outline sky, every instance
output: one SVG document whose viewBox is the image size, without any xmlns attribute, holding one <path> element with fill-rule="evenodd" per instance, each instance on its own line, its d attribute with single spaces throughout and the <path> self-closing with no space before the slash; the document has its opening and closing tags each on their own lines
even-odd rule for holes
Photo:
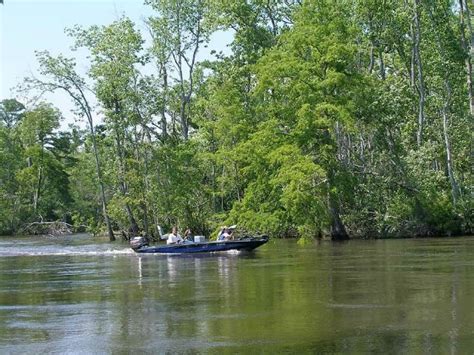
<svg viewBox="0 0 474 355">
<path fill-rule="evenodd" d="M 35 56 L 35 50 L 49 50 L 53 55 L 61 53 L 66 56 L 77 56 L 78 53 L 69 50 L 74 41 L 64 33 L 64 29 L 71 27 L 77 24 L 86 27 L 93 25 L 107 25 L 125 15 L 133 20 L 145 38 L 147 33 L 143 20 L 154 13 L 149 6 L 143 5 L 143 0 L 4 0 L 4 5 L 0 5 L 0 100 L 15 97 L 21 99 L 21 96 L 16 95 L 14 89 L 26 76 L 36 75 L 38 67 Z M 72 107 L 68 98 L 62 94 L 55 94 L 44 97 L 67 115 Z M 214 37 L 207 51 L 213 49 L 226 51 L 226 46 L 230 41 L 229 35 L 221 33 Z M 78 71 L 83 73 L 87 71 L 87 61 L 84 55 L 79 54 L 78 62 Z M 206 57 L 205 51 L 201 56 Z"/>
</svg>

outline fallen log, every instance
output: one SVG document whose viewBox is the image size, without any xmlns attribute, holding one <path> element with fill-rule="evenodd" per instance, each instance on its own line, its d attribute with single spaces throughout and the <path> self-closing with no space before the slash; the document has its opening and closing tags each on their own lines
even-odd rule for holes
<svg viewBox="0 0 474 355">
<path fill-rule="evenodd" d="M 68 223 L 61 221 L 55 221 L 45 222 L 33 222 L 23 226 L 24 227 L 20 228 L 19 234 L 32 235 L 46 235 L 59 236 L 68 234 L 72 234 L 74 231 L 74 226 Z"/>
</svg>

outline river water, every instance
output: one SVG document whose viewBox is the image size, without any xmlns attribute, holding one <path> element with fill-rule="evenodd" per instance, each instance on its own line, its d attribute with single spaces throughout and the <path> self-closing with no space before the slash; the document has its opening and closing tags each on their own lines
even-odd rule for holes
<svg viewBox="0 0 474 355">
<path fill-rule="evenodd" d="M 257 353 L 278 352 L 303 353 L 366 352 L 463 354 L 474 353 L 474 238 L 355 241 L 345 243 L 317 242 L 302 247 L 292 240 L 273 240 L 252 253 L 242 253 L 190 256 L 136 255 L 123 243 L 100 242 L 84 234 L 57 238 L 0 238 L 0 353 L 126 353 L 133 352 L 156 353 Z"/>
</svg>

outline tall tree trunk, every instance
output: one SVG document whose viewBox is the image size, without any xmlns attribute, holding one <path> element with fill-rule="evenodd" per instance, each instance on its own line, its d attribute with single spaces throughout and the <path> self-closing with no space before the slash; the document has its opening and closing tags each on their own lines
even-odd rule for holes
<svg viewBox="0 0 474 355">
<path fill-rule="evenodd" d="M 371 43 L 369 55 L 369 60 L 370 58 L 368 70 L 369 74 L 372 74 L 375 63 L 374 46 L 375 48 L 374 42 L 375 41 L 371 40 Z"/>
<path fill-rule="evenodd" d="M 445 146 L 447 170 L 448 176 L 450 182 L 453 201 L 454 206 L 456 203 L 459 190 L 454 174 L 452 155 L 449 134 L 448 114 L 449 114 L 452 96 L 452 91 L 448 69 L 444 68 L 444 74 L 443 72 L 445 90 L 442 96 L 444 100 L 442 108 L 443 128 L 443 134 Z M 442 41 L 436 29 L 439 28 L 438 24 L 433 14 L 431 7 L 428 7 L 428 11 L 432 25 L 432 27 L 436 34 L 436 42 L 440 58 L 442 63 L 447 63 Z"/>
<path fill-rule="evenodd" d="M 45 143 L 42 139 L 41 142 L 41 150 L 40 157 L 38 162 L 37 181 L 33 198 L 33 209 L 35 214 L 37 213 L 38 207 L 41 191 L 41 187 L 43 179 L 43 169 L 44 151 L 44 147 Z"/>
<path fill-rule="evenodd" d="M 110 241 L 115 241 L 116 239 L 113 232 L 111 225 L 110 220 L 107 209 L 107 204 L 106 200 L 104 183 L 103 182 L 101 169 L 98 154 L 96 143 L 95 135 L 93 133 L 92 137 L 93 143 L 93 148 L 96 166 L 96 172 L 98 179 L 99 183 L 102 206 L 102 211 L 107 230 L 108 235 Z"/>
<path fill-rule="evenodd" d="M 339 202 L 336 195 L 332 191 L 333 184 L 334 178 L 334 169 L 330 168 L 328 175 L 328 205 L 330 220 L 330 233 L 331 239 L 337 241 L 346 240 L 350 239 L 343 223 L 340 217 L 340 211 Z"/>
<path fill-rule="evenodd" d="M 124 197 L 127 195 L 128 189 L 125 177 L 126 175 L 126 169 L 124 159 L 124 151 L 122 143 L 122 140 L 120 136 L 119 129 L 115 122 L 114 126 L 116 145 L 117 149 L 119 174 L 119 187 L 121 192 Z M 139 230 L 138 225 L 134 217 L 133 212 L 128 202 L 124 202 L 125 208 L 130 223 L 129 232 L 133 235 L 138 234 Z M 115 106 L 115 114 L 119 117 L 120 112 L 119 105 L 116 101 Z"/>
<path fill-rule="evenodd" d="M 468 94 L 470 110 L 471 115 L 474 115 L 474 99 L 473 94 L 472 71 L 472 63 L 471 58 L 474 42 L 473 44 L 474 39 L 472 29 L 470 14 L 468 3 L 463 0 L 459 0 L 460 10 L 461 34 L 461 40 L 462 46 L 466 55 L 465 63 L 466 69 Z M 469 41 L 469 45 L 466 37 L 466 26 L 468 30 Z M 466 14 L 467 21 L 464 19 Z"/>
<path fill-rule="evenodd" d="M 185 140 L 187 140 L 189 135 L 189 130 L 187 114 L 187 100 L 185 96 L 183 94 L 181 101 L 180 111 L 181 121 L 182 135 Z"/>
<path fill-rule="evenodd" d="M 414 45 L 415 41 L 414 39 L 415 37 L 415 33 L 414 29 L 413 24 L 410 24 L 411 37 L 413 41 L 410 60 L 410 83 L 413 88 L 416 88 L 416 49 L 415 51 L 416 46 Z"/>
<path fill-rule="evenodd" d="M 161 112 L 161 121 L 162 137 L 165 139 L 167 136 L 167 128 L 166 109 L 168 97 L 168 76 L 166 66 L 166 64 L 163 64 L 162 67 L 163 89 L 163 106 Z"/>
<path fill-rule="evenodd" d="M 88 119 L 90 133 L 92 138 L 93 152 L 95 160 L 97 178 L 99 183 L 101 200 L 102 210 L 104 220 L 106 224 L 107 231 L 110 241 L 115 241 L 116 239 L 113 232 L 111 225 L 110 220 L 107 209 L 107 205 L 105 193 L 105 189 L 103 181 L 101 168 L 95 133 L 92 116 L 89 112 L 86 115 Z"/>
<path fill-rule="evenodd" d="M 37 182 L 34 193 L 33 200 L 33 208 L 35 215 L 38 209 L 39 202 L 41 190 L 41 186 L 43 178 L 42 169 L 43 171 L 42 166 L 40 166 L 38 167 L 37 176 Z"/>
<path fill-rule="evenodd" d="M 186 114 L 187 114 L 186 110 L 187 106 L 186 92 L 184 75 L 183 60 L 183 56 L 184 56 L 180 37 L 178 45 L 178 52 L 173 55 L 174 60 L 177 68 L 179 76 L 180 98 L 180 112 L 181 132 L 182 136 L 186 141 L 188 138 L 188 123 Z M 189 74 L 192 75 L 192 73 Z"/>
<path fill-rule="evenodd" d="M 424 114 L 426 96 L 425 91 L 425 84 L 424 80 L 423 67 L 421 59 L 420 51 L 421 37 L 420 14 L 420 0 L 413 0 L 414 18 L 414 53 L 417 66 L 418 78 L 418 91 L 419 95 L 418 114 L 417 146 L 420 147 L 423 141 L 423 132 L 425 120 L 425 112 Z"/>
<path fill-rule="evenodd" d="M 383 49 L 379 46 L 378 50 L 379 54 L 379 66 L 380 76 L 382 80 L 384 80 L 386 79 L 385 66 L 383 55 Z"/>
<path fill-rule="evenodd" d="M 452 155 L 450 142 L 448 128 L 449 127 L 448 122 L 448 108 L 446 103 L 442 108 L 443 126 L 443 133 L 445 145 L 446 156 L 447 170 L 450 183 L 453 202 L 454 206 L 457 202 L 457 200 L 459 189 L 458 185 L 455 178 L 454 173 Z"/>
<path fill-rule="evenodd" d="M 143 181 L 145 189 L 143 192 L 143 201 L 144 201 L 142 206 L 144 215 L 143 223 L 143 227 L 147 235 L 148 235 L 150 231 L 149 224 L 148 213 L 149 215 L 149 208 L 147 192 L 150 191 L 149 172 L 149 156 L 147 147 L 152 145 L 150 133 L 146 134 L 147 143 L 145 145 L 145 136 L 142 140 L 142 144 L 145 148 L 143 153 L 144 157 L 143 158 L 144 166 Z"/>
<path fill-rule="evenodd" d="M 331 228 L 330 232 L 332 240 L 348 240 L 349 237 L 340 216 L 339 204 L 338 204 L 336 196 L 329 192 L 329 209 L 331 224 Z"/>
<path fill-rule="evenodd" d="M 180 113 L 181 131 L 182 137 L 186 140 L 188 139 L 188 135 L 189 129 L 188 130 L 187 107 L 187 98 L 186 93 L 184 76 L 183 72 L 182 55 L 178 53 L 178 58 L 175 62 L 178 68 L 179 77 L 180 85 Z"/>
</svg>

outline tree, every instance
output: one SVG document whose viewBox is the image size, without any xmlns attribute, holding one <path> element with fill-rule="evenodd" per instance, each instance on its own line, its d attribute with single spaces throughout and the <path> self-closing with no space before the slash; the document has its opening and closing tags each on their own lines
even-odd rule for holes
<svg viewBox="0 0 474 355">
<path fill-rule="evenodd" d="M 0 102 L 0 118 L 8 129 L 12 128 L 15 125 L 20 121 L 23 115 L 26 107 L 15 99 L 5 99 Z"/>
<path fill-rule="evenodd" d="M 21 162 L 18 158 L 22 153 L 21 145 L 16 133 L 16 127 L 20 124 L 25 112 L 25 108 L 23 104 L 14 99 L 5 99 L 0 104 L 0 165 L 3 169 L 0 169 L 0 234 L 7 233 L 12 233 L 17 229 L 19 224 L 23 217 L 20 213 L 20 205 L 18 197 L 18 183 L 16 175 L 22 167 Z"/>
<path fill-rule="evenodd" d="M 134 29 L 134 25 L 129 19 L 123 18 L 108 26 L 100 27 L 94 26 L 85 30 L 77 27 L 69 31 L 70 35 L 75 37 L 77 47 L 84 46 L 90 50 L 92 57 L 92 65 L 90 71 L 91 78 L 95 80 L 95 91 L 97 98 L 104 109 L 106 125 L 113 135 L 115 143 L 118 182 L 123 201 L 130 225 L 129 229 L 132 234 L 138 233 L 139 228 L 130 204 L 127 200 L 128 190 L 128 183 L 127 179 L 128 169 L 126 160 L 129 153 L 126 147 L 129 129 L 134 123 L 136 108 L 133 101 L 135 97 L 134 85 L 138 76 L 136 65 L 144 64 L 145 58 L 140 55 L 143 41 L 139 33 Z"/>
<path fill-rule="evenodd" d="M 46 79 L 32 78 L 28 78 L 25 83 L 27 89 L 36 89 L 42 92 L 52 92 L 60 90 L 67 93 L 76 108 L 76 113 L 81 117 L 86 117 L 92 142 L 95 164 L 95 172 L 100 191 L 100 199 L 102 207 L 102 212 L 108 235 L 111 241 L 115 241 L 108 212 L 105 190 L 102 173 L 102 166 L 97 147 L 94 119 L 94 113 L 88 99 L 87 94 L 89 90 L 84 79 L 75 70 L 76 64 L 74 59 L 67 58 L 61 55 L 57 57 L 52 57 L 48 51 L 36 52 L 38 62 L 40 65 L 40 73 Z"/>
<path fill-rule="evenodd" d="M 116 225 L 134 235 L 139 229 L 153 234 L 152 224 L 188 226 L 205 234 L 222 223 L 237 223 L 249 232 L 264 232 L 278 236 L 319 237 L 325 235 L 333 238 L 455 234 L 472 231 L 472 112 L 470 2 L 431 0 L 288 1 L 284 0 L 215 1 L 209 0 L 148 0 L 157 13 L 146 21 L 154 43 L 148 48 L 132 22 L 124 17 L 107 26 L 70 29 L 77 46 L 90 50 L 92 91 L 87 89 L 86 80 L 77 75 L 74 60 L 44 52 L 38 54 L 43 77 L 28 82 L 42 91 L 65 90 L 74 101 L 79 113 L 89 121 L 89 132 L 57 132 L 55 128 L 41 130 L 37 124 L 53 127 L 55 113 L 46 107 L 36 108 L 23 117 L 21 104 L 0 105 L 0 160 L 5 169 L 0 172 L 0 228 L 14 230 L 21 219 L 52 218 L 67 214 L 68 207 L 77 222 L 95 225 L 97 198 L 92 171 L 94 167 L 100 182 L 104 220 L 109 212 Z M 230 55 L 214 52 L 215 58 L 199 62 L 198 54 L 218 28 L 234 34 Z M 93 94 L 105 118 L 102 126 L 93 126 L 95 117 L 89 103 Z M 67 193 L 75 199 L 74 208 L 66 199 Z M 153 61 L 156 72 L 149 73 Z"/>
<path fill-rule="evenodd" d="M 18 129 L 21 142 L 24 150 L 23 154 L 26 160 L 26 166 L 17 173 L 17 178 L 20 186 L 20 190 L 31 204 L 31 217 L 40 219 L 65 218 L 71 199 L 69 191 L 69 177 L 58 153 L 65 150 L 61 147 L 62 141 L 55 131 L 59 126 L 61 116 L 60 112 L 49 105 L 42 103 L 33 110 L 27 111 Z"/>
<path fill-rule="evenodd" d="M 182 137 L 187 141 L 192 124 L 189 110 L 192 97 L 195 91 L 195 74 L 197 63 L 197 56 L 201 47 L 207 44 L 211 34 L 218 28 L 215 19 L 215 13 L 214 2 L 207 0 L 188 0 L 184 1 L 170 0 L 149 0 L 145 2 L 158 12 L 159 16 L 149 18 L 148 22 L 153 36 L 153 52 L 157 58 L 159 64 L 164 86 L 164 101 L 167 102 L 168 86 L 167 61 L 171 61 L 172 67 L 177 71 L 176 86 L 179 103 L 179 116 Z"/>
</svg>

